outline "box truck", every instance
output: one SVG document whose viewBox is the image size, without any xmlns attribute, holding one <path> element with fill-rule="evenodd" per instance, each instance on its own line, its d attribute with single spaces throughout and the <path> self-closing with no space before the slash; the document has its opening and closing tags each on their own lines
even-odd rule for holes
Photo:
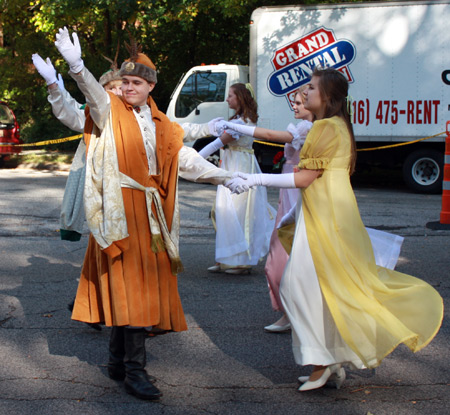
<svg viewBox="0 0 450 415">
<path fill-rule="evenodd" d="M 352 116 L 358 151 L 358 162 L 401 167 L 406 184 L 415 191 L 431 193 L 442 191 L 445 138 L 446 121 L 450 119 L 450 32 L 445 26 L 450 17 L 450 0 L 430 1 L 374 2 L 307 6 L 301 5 L 258 8 L 252 13 L 250 27 L 250 61 L 248 67 L 224 64 L 194 67 L 185 74 L 174 91 L 167 110 L 168 117 L 177 122 L 205 122 L 217 116 L 227 118 L 231 115 L 225 101 L 229 86 L 236 82 L 250 82 L 255 90 L 259 115 L 258 126 L 281 130 L 294 120 L 292 102 L 295 90 L 308 82 L 315 66 L 336 68 L 346 76 L 350 84 Z M 271 164 L 274 147 L 261 145 L 254 150 L 262 167 Z"/>
</svg>

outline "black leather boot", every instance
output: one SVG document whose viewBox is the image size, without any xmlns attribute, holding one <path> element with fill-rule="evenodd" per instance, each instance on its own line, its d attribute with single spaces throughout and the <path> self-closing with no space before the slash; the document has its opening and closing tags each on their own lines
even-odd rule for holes
<svg viewBox="0 0 450 415">
<path fill-rule="evenodd" d="M 131 329 L 127 328 L 124 330 L 125 344 L 125 355 L 124 362 L 126 375 L 124 384 L 126 392 L 135 396 L 141 399 L 150 400 L 157 400 L 162 394 L 151 382 L 151 380 L 145 369 L 146 363 L 145 336 L 146 338 L 145 329 Z"/>
<path fill-rule="evenodd" d="M 124 327 L 118 326 L 113 326 L 111 332 L 109 346 L 108 374 L 111 379 L 121 381 L 125 379 L 125 367 L 124 363 L 125 351 L 125 346 Z"/>
</svg>

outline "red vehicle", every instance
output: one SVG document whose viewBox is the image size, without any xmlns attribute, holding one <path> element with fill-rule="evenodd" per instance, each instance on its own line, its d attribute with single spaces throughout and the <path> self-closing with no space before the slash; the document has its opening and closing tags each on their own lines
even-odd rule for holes
<svg viewBox="0 0 450 415">
<path fill-rule="evenodd" d="M 9 107 L 4 101 L 0 101 L 0 162 L 4 160 L 8 160 L 11 154 L 21 153 L 21 147 L 17 147 L 12 145 L 22 144 L 23 142 L 20 138 L 20 130 L 19 125 L 15 116 L 13 112 Z"/>
</svg>

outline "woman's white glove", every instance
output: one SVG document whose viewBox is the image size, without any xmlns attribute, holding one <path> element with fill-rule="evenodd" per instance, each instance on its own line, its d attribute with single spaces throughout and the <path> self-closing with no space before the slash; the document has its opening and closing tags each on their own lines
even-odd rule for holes
<svg viewBox="0 0 450 415">
<path fill-rule="evenodd" d="M 203 149 L 199 151 L 199 155 L 200 155 L 204 158 L 206 158 L 224 146 L 223 142 L 218 138 L 212 142 L 204 147 Z"/>
<path fill-rule="evenodd" d="M 81 57 L 81 49 L 78 37 L 75 31 L 72 33 L 73 43 L 70 37 L 68 29 L 65 26 L 62 30 L 60 27 L 59 31 L 56 35 L 56 39 L 55 44 L 58 50 L 69 65 L 70 69 L 73 73 L 79 73 L 84 67 L 84 63 Z"/>
<path fill-rule="evenodd" d="M 224 131 L 232 135 L 234 135 L 229 130 L 239 133 L 239 137 L 241 135 L 253 136 L 256 127 L 254 126 L 250 126 L 242 123 L 227 121 L 223 121 L 218 126 L 221 130 L 223 133 Z"/>
<path fill-rule="evenodd" d="M 249 174 L 240 172 L 236 172 L 229 181 L 225 184 L 227 188 L 233 187 L 232 193 L 239 194 L 255 186 L 262 186 L 282 188 L 295 188 L 294 173 L 278 174 Z"/>
<path fill-rule="evenodd" d="M 44 79 L 48 85 L 50 85 L 57 82 L 57 74 L 55 69 L 48 56 L 45 62 L 41 57 L 36 53 L 32 55 L 32 60 L 34 65 L 36 69 L 39 73 Z"/>
<path fill-rule="evenodd" d="M 210 134 L 217 137 L 221 135 L 221 134 L 218 133 L 217 128 L 217 123 L 218 125 L 219 121 L 223 121 L 225 119 L 222 117 L 217 117 L 208 122 L 208 126 Z"/>
<path fill-rule="evenodd" d="M 289 225 L 293 223 L 295 223 L 296 215 L 296 207 L 298 207 L 294 204 L 290 210 L 283 216 L 277 226 L 277 229 Z"/>
</svg>

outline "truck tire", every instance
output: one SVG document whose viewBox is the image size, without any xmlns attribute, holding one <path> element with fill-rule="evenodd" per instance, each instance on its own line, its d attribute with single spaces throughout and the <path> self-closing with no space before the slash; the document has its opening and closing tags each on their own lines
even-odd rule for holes
<svg viewBox="0 0 450 415">
<path fill-rule="evenodd" d="M 415 192 L 422 193 L 440 193 L 442 189 L 444 158 L 444 154 L 442 154 L 436 150 L 428 149 L 421 149 L 413 152 L 406 157 L 403 166 L 403 177 L 406 184 L 409 188 Z"/>
</svg>

